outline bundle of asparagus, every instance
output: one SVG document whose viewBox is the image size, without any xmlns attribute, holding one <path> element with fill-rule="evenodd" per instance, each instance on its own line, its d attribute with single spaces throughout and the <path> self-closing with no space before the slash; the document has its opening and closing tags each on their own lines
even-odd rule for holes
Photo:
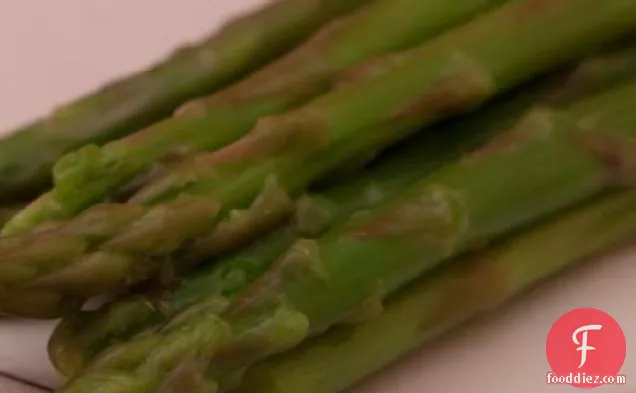
<svg viewBox="0 0 636 393">
<path fill-rule="evenodd" d="M 209 45 L 228 55 L 226 64 L 198 75 L 174 77 L 189 90 L 163 89 L 164 67 L 150 72 L 145 88 L 158 84 L 162 96 L 151 105 L 126 107 L 125 117 L 113 117 L 108 106 L 84 113 L 71 125 L 99 129 L 100 138 L 82 140 L 65 149 L 86 145 L 62 158 L 54 168 L 54 186 L 6 224 L 0 242 L 0 311 L 42 318 L 65 316 L 48 345 L 53 363 L 70 381 L 60 392 L 148 393 L 191 392 L 339 392 L 424 342 L 566 267 L 630 239 L 636 233 L 635 192 L 614 189 L 633 181 L 636 114 L 631 110 L 636 100 L 636 8 L 632 0 L 434 0 L 302 1 L 284 0 L 221 32 Z M 127 290 L 99 309 L 79 311 L 87 298 Z M 240 77 L 310 36 L 304 43 L 247 77 Z M 184 70 L 193 59 L 169 62 L 164 69 Z M 140 129 L 136 133 L 100 146 L 88 144 Z M 214 94 L 181 105 L 187 98 L 217 89 L 229 85 Z M 175 117 L 157 121 L 179 105 Z M 370 28 L 382 33 L 370 38 Z M 248 48 L 239 54 L 230 48 Z"/>
<path fill-rule="evenodd" d="M 231 388 L 245 368 L 254 362 L 294 346 L 311 336 L 339 323 L 358 320 L 379 309 L 381 300 L 447 258 L 584 199 L 605 189 L 614 175 L 619 175 L 595 155 L 611 153 L 620 159 L 620 135 L 633 129 L 634 119 L 628 109 L 636 95 L 636 84 L 630 84 L 577 103 L 563 111 L 545 109 L 531 114 L 510 131 L 494 142 L 433 174 L 396 197 L 389 199 L 331 231 L 315 242 L 302 240 L 297 243 L 233 300 L 214 299 L 204 307 L 196 307 L 176 317 L 158 330 L 140 336 L 104 354 L 69 385 L 63 392 L 85 392 L 97 384 L 106 390 L 125 387 L 124 391 L 153 392 L 167 381 L 157 376 L 167 376 L 191 357 L 205 359 L 215 383 L 223 390 Z M 588 151 L 590 140 L 598 141 L 605 151 Z M 598 128 L 579 128 L 592 119 Z M 541 163 L 558 161 L 560 165 L 545 167 Z M 494 186 L 490 189 L 482 187 L 484 181 Z M 364 269 L 359 268 L 360 261 L 365 261 Z M 516 176 L 506 176 L 513 169 Z"/>
<path fill-rule="evenodd" d="M 409 140 L 380 159 L 352 182 L 333 187 L 321 195 L 314 194 L 301 197 L 297 204 L 295 222 L 289 227 L 284 227 L 244 249 L 195 272 L 185 279 L 174 292 L 142 293 L 110 303 L 95 311 L 73 313 L 62 321 L 52 338 L 49 347 L 51 358 L 61 373 L 67 376 L 75 375 L 98 353 L 117 342 L 129 339 L 134 334 L 165 322 L 176 313 L 215 294 L 233 298 L 246 284 L 259 276 L 298 236 L 316 237 L 358 211 L 369 208 L 392 195 L 400 194 L 411 184 L 444 164 L 456 159 L 459 154 L 470 150 L 513 123 L 522 112 L 539 103 L 561 106 L 590 94 L 615 86 L 634 77 L 633 72 L 636 68 L 636 48 L 630 40 L 626 48 L 622 45 L 607 52 L 589 57 L 563 70 L 503 97 L 477 113 L 440 126 L 429 134 L 423 133 Z"/>
</svg>

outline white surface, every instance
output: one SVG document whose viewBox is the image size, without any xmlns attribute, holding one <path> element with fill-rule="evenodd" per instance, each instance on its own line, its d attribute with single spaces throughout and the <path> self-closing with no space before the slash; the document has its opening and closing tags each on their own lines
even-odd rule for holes
<svg viewBox="0 0 636 393">
<path fill-rule="evenodd" d="M 0 0 L 0 131 L 44 114 L 60 103 L 90 90 L 120 74 L 138 69 L 163 56 L 177 45 L 201 36 L 229 15 L 257 4 L 261 0 Z M 544 353 L 545 339 L 550 326 L 562 314 L 577 307 L 595 307 L 607 311 L 621 323 L 627 335 L 628 357 L 622 372 L 635 381 L 625 386 L 598 387 L 594 392 L 624 393 L 636 390 L 636 363 L 632 357 L 636 350 L 636 342 L 630 337 L 636 330 L 636 318 L 632 309 L 632 299 L 636 298 L 636 249 L 588 265 L 560 277 L 534 291 L 508 307 L 463 329 L 460 334 L 441 340 L 360 386 L 355 393 L 448 393 L 461 392 L 516 393 L 573 392 L 575 388 L 545 385 L 545 374 L 549 369 Z M 51 324 L 0 319 L 0 371 L 52 387 L 58 379 L 46 361 L 45 344 Z M 33 393 L 32 387 L 25 386 L 19 390 L 16 384 L 0 378 L 0 393 Z"/>
<path fill-rule="evenodd" d="M 0 390 L 3 393 L 46 393 L 46 391 L 42 389 L 29 385 L 25 383 L 21 383 L 9 378 L 3 377 L 0 376 Z"/>
</svg>

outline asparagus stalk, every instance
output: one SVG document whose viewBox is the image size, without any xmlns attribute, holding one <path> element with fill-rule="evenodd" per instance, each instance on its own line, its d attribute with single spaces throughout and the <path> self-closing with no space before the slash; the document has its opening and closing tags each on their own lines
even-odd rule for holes
<svg viewBox="0 0 636 393">
<path fill-rule="evenodd" d="M 313 0 L 307 1 L 281 0 L 227 24 L 220 31 L 198 44 L 182 49 L 151 69 L 127 77 L 61 108 L 52 115 L 17 130 L 0 144 L 0 189 L 3 196 L 31 196 L 48 184 L 51 169 L 56 160 L 65 153 L 91 143 L 100 144 L 138 130 L 168 116 L 185 101 L 211 92 L 239 78 L 295 46 L 328 20 L 361 4 L 365 0 Z"/>
<path fill-rule="evenodd" d="M 189 359 L 206 359 L 214 379 L 223 390 L 231 387 L 245 367 L 273 354 L 283 352 L 313 335 L 340 323 L 359 323 L 379 311 L 382 300 L 446 259 L 503 235 L 598 194 L 633 175 L 632 152 L 635 134 L 636 115 L 631 109 L 636 99 L 636 82 L 574 105 L 563 111 L 544 109 L 530 115 L 507 133 L 495 138 L 488 144 L 410 188 L 404 195 L 392 198 L 327 234 L 317 241 L 301 240 L 230 304 L 217 307 L 215 313 L 196 311 L 177 318 L 163 328 L 122 345 L 130 356 L 127 360 L 117 348 L 101 357 L 82 374 L 63 389 L 64 393 L 86 392 L 98 381 L 104 392 L 153 392 L 163 384 L 171 371 Z M 150 347 L 154 348 L 148 357 L 136 355 Z M 117 363 L 108 358 L 113 352 Z"/>
<path fill-rule="evenodd" d="M 353 64 L 375 55 L 412 46 L 505 0 L 455 0 L 451 3 L 443 0 L 426 1 L 414 0 L 376 0 L 352 13 L 333 22 L 291 53 L 240 82 L 207 98 L 192 102 L 179 111 L 184 118 L 171 119 L 137 134 L 109 144 L 102 148 L 88 146 L 63 158 L 54 168 L 55 187 L 51 192 L 41 197 L 5 227 L 4 234 L 18 233 L 46 220 L 69 218 L 94 203 L 100 202 L 149 165 L 175 149 L 175 144 L 181 151 L 214 150 L 231 142 L 248 132 L 260 117 L 285 111 L 329 90 L 340 72 Z M 328 11 L 349 9 L 368 0 L 351 0 L 340 2 L 322 0 L 320 4 Z M 383 33 L 371 37 L 367 34 L 371 28 Z M 304 23 L 300 18 L 295 24 Z"/>
<path fill-rule="evenodd" d="M 75 219 L 0 240 L 0 279 L 6 291 L 23 288 L 52 291 L 82 297 L 91 296 L 147 279 L 161 270 L 167 257 L 187 248 L 194 259 L 228 250 L 279 223 L 289 208 L 289 196 L 301 193 L 311 182 L 355 157 L 375 152 L 414 132 L 418 126 L 427 125 L 445 116 L 472 109 L 499 93 L 630 31 L 636 24 L 636 8 L 631 0 L 555 0 L 538 4 L 536 0 L 520 0 L 507 4 L 418 48 L 388 56 L 361 69 L 354 80 L 298 109 L 281 116 L 267 119 L 245 138 L 198 162 L 198 170 L 180 178 L 180 197 L 149 208 L 136 203 L 97 205 Z M 602 187 L 604 183 L 599 175 L 589 186 L 588 194 Z M 578 197 L 580 190 L 563 190 L 563 199 Z M 157 187 L 152 187 L 145 195 L 152 200 Z M 591 173 L 600 168 L 586 167 Z M 167 181 L 173 187 L 174 176 Z M 514 211 L 513 217 L 525 216 Z"/>
<path fill-rule="evenodd" d="M 606 52 L 589 57 L 574 65 L 501 98 L 475 114 L 454 120 L 428 133 L 422 133 L 408 140 L 371 165 L 363 175 L 352 182 L 329 189 L 325 193 L 303 197 L 297 207 L 297 225 L 279 230 L 212 266 L 200 268 L 184 280 L 175 291 L 167 294 L 138 294 L 110 303 L 98 310 L 74 313 L 64 318 L 55 331 L 49 343 L 49 351 L 52 362 L 62 374 L 69 377 L 78 373 L 90 360 L 104 349 L 156 324 L 164 322 L 178 311 L 215 293 L 231 298 L 241 289 L 260 275 L 300 235 L 316 237 L 354 212 L 368 208 L 391 195 L 397 194 L 406 187 L 463 151 L 469 150 L 490 136 L 512 124 L 517 117 L 531 106 L 540 103 L 560 106 L 633 78 L 636 65 L 631 61 L 634 51 L 632 46 L 621 45 Z"/>
<path fill-rule="evenodd" d="M 636 194 L 633 190 L 605 196 L 585 205 L 559 215 L 487 249 L 459 259 L 426 275 L 388 299 L 380 316 L 359 326 L 339 327 L 292 350 L 256 365 L 247 372 L 237 392 L 286 393 L 334 393 L 343 391 L 361 379 L 374 373 L 425 342 L 479 314 L 490 310 L 544 279 L 572 265 L 631 239 L 636 232 Z"/>
</svg>

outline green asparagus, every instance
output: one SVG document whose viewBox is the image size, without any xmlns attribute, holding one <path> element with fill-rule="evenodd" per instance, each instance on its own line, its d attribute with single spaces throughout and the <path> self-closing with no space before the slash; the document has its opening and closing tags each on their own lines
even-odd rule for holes
<svg viewBox="0 0 636 393">
<path fill-rule="evenodd" d="M 476 114 L 455 120 L 427 133 L 420 133 L 382 157 L 354 181 L 327 190 L 325 194 L 303 197 L 297 205 L 296 227 L 282 229 L 260 240 L 255 244 L 220 262 L 216 266 L 201 268 L 181 283 L 175 293 L 139 295 L 119 300 L 94 311 L 75 313 L 65 318 L 56 330 L 49 344 L 50 358 L 64 376 L 76 375 L 97 353 L 117 342 L 128 339 L 134 334 L 162 322 L 183 308 L 214 293 L 231 298 L 243 287 L 261 274 L 272 261 L 291 245 L 298 233 L 315 237 L 352 213 L 397 193 L 407 185 L 422 177 L 460 152 L 477 145 L 485 138 L 513 123 L 516 117 L 531 106 L 541 103 L 560 106 L 633 78 L 636 66 L 631 59 L 636 58 L 631 41 L 614 49 L 585 59 L 565 69 L 501 98 Z"/>
<path fill-rule="evenodd" d="M 633 180 L 636 163 L 633 159 L 636 113 L 631 109 L 636 101 L 636 83 L 632 83 L 573 105 L 566 110 L 541 109 L 530 114 L 508 132 L 495 137 L 487 144 L 415 185 L 402 195 L 391 198 L 316 241 L 300 240 L 232 303 L 216 299 L 208 308 L 186 311 L 163 327 L 122 345 L 130 352 L 122 352 L 116 347 L 105 353 L 61 391 L 65 393 L 85 393 L 98 383 L 103 392 L 153 392 L 160 388 L 176 367 L 189 360 L 206 360 L 213 379 L 223 391 L 240 381 L 240 372 L 252 363 L 295 346 L 310 336 L 340 323 L 359 323 L 381 311 L 382 300 L 449 257 L 476 247 L 605 191 L 620 182 Z M 150 347 L 154 348 L 148 356 L 138 356 Z"/>
<path fill-rule="evenodd" d="M 388 299 L 380 316 L 359 326 L 339 327 L 290 351 L 256 365 L 247 372 L 237 393 L 337 393 L 386 366 L 423 343 L 445 332 L 476 315 L 490 310 L 544 279 L 582 260 L 633 239 L 636 234 L 636 194 L 633 190 L 609 195 L 550 219 L 520 234 L 511 236 L 501 243 L 458 260 L 426 275 Z"/>
<path fill-rule="evenodd" d="M 636 25 L 636 9 L 632 0 L 549 0 L 516 0 L 417 48 L 385 57 L 364 66 L 342 86 L 294 111 L 264 120 L 245 138 L 197 162 L 199 170 L 177 176 L 182 187 L 174 188 L 175 177 L 168 177 L 171 193 L 162 193 L 162 181 L 139 194 L 153 200 L 158 190 L 160 200 L 177 191 L 179 196 L 149 208 L 139 203 L 95 205 L 73 220 L 35 229 L 25 234 L 0 239 L 0 279 L 5 291 L 23 289 L 59 292 L 73 296 L 86 297 L 145 280 L 161 271 L 170 255 L 181 254 L 194 260 L 244 244 L 250 237 L 278 224 L 289 207 L 289 197 L 300 193 L 313 181 L 357 156 L 373 153 L 411 134 L 420 127 L 450 115 L 474 109 L 493 96 L 631 31 Z M 523 218 L 537 212 L 521 210 L 501 213 Z M 589 185 L 591 194 L 603 185 L 600 176 Z M 563 199 L 574 198 L 580 190 L 563 191 Z M 389 124 L 391 132 L 383 133 Z"/>
<path fill-rule="evenodd" d="M 443 0 L 426 1 L 414 0 L 377 0 L 349 15 L 335 21 L 288 55 L 232 86 L 210 97 L 189 103 L 179 111 L 184 118 L 171 119 L 135 135 L 112 143 L 102 148 L 88 146 L 63 158 L 54 168 L 55 187 L 51 192 L 41 197 L 5 227 L 4 234 L 15 234 L 46 220 L 69 218 L 94 203 L 100 202 L 153 162 L 170 152 L 179 151 L 214 150 L 231 142 L 248 132 L 260 117 L 285 111 L 329 90 L 342 70 L 364 59 L 383 53 L 412 46 L 505 0 L 456 0 L 450 2 Z M 348 0 L 349 5 L 363 3 L 368 0 Z M 383 33 L 371 36 L 367 33 L 372 28 Z M 325 3 L 340 4 L 333 1 Z"/>
<path fill-rule="evenodd" d="M 135 131 L 168 116 L 185 101 L 211 92 L 237 79 L 283 53 L 303 40 L 328 20 L 357 6 L 366 0 L 281 0 L 226 25 L 220 31 L 201 43 L 181 50 L 151 69 L 125 78 L 59 109 L 53 115 L 17 130 L 0 143 L 0 194 L 4 197 L 32 197 L 49 183 L 51 169 L 59 157 L 88 143 L 100 144 Z"/>
<path fill-rule="evenodd" d="M 231 298 L 266 269 L 269 264 L 283 253 L 300 235 L 317 235 L 356 212 L 370 207 L 431 171 L 471 146 L 475 146 L 488 135 L 494 133 L 495 127 L 477 131 L 458 126 L 434 137 L 420 136 L 409 145 L 396 150 L 380 164 L 373 168 L 350 184 L 345 184 L 320 194 L 305 195 L 297 202 L 295 219 L 291 225 L 280 229 L 226 258 L 187 277 L 175 292 L 135 295 L 118 301 L 98 310 L 76 313 L 66 317 L 56 330 L 49 344 L 49 351 L 53 362 L 63 375 L 72 376 L 81 370 L 88 361 L 105 348 L 116 342 L 129 338 L 136 332 L 165 321 L 177 312 L 214 293 Z"/>
</svg>

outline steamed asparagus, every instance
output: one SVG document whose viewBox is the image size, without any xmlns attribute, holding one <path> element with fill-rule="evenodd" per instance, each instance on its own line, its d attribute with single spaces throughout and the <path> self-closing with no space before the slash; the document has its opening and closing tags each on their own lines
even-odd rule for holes
<svg viewBox="0 0 636 393">
<path fill-rule="evenodd" d="M 283 53 L 300 42 L 328 20 L 361 4 L 365 0 L 281 0 L 225 25 L 220 31 L 201 43 L 180 50 L 172 56 L 148 70 L 129 76 L 65 106 L 50 116 L 17 130 L 0 142 L 0 196 L 26 199 L 43 190 L 50 180 L 50 172 L 56 160 L 66 153 L 89 143 L 101 144 L 130 133 L 171 115 L 174 110 L 185 101 L 211 92 L 237 79 Z"/>
<path fill-rule="evenodd" d="M 311 335 L 340 323 L 358 323 L 378 312 L 382 300 L 444 260 L 589 198 L 632 176 L 634 168 L 633 155 L 636 115 L 631 109 L 636 101 L 636 82 L 558 111 L 545 109 L 532 113 L 509 131 L 455 164 L 448 166 L 409 189 L 405 194 L 390 199 L 316 241 L 301 240 L 232 303 L 216 299 L 210 307 L 185 313 L 162 328 L 123 345 L 131 356 L 126 358 L 114 348 L 119 363 L 112 365 L 107 353 L 61 391 L 68 393 L 87 392 L 98 383 L 103 392 L 153 392 L 160 388 L 175 368 L 192 359 L 205 359 L 221 389 L 229 388 L 240 379 L 240 371 L 254 362 L 297 345 Z M 150 347 L 150 356 L 136 356 Z"/>
<path fill-rule="evenodd" d="M 229 298 L 263 272 L 271 262 L 290 246 L 298 234 L 317 236 L 344 217 L 394 194 L 457 154 L 479 144 L 485 138 L 513 123 L 515 118 L 529 107 L 541 103 L 561 106 L 590 94 L 634 78 L 636 53 L 630 41 L 606 52 L 589 57 L 566 69 L 544 79 L 498 100 L 476 114 L 455 120 L 427 133 L 422 133 L 404 143 L 367 169 L 367 173 L 358 176 L 354 182 L 327 190 L 325 194 L 301 198 L 298 208 L 296 224 L 301 228 L 292 227 L 279 230 L 210 268 L 204 267 L 186 278 L 175 292 L 166 294 L 135 295 L 109 304 L 99 310 L 75 313 L 65 318 L 56 330 L 49 344 L 49 352 L 53 362 L 61 373 L 67 376 L 75 375 L 97 354 L 110 345 L 128 339 L 134 334 L 164 321 L 182 308 L 216 293 Z"/>
<path fill-rule="evenodd" d="M 358 70 L 357 77 L 335 90 L 294 111 L 263 121 L 245 138 L 197 162 L 197 170 L 177 179 L 181 186 L 174 189 L 174 177 L 167 178 L 171 193 L 178 192 L 180 196 L 150 209 L 136 203 L 97 205 L 75 219 L 17 236 L 0 239 L 0 279 L 5 290 L 28 289 L 86 297 L 144 280 L 156 273 L 165 265 L 166 257 L 183 250 L 185 244 L 194 259 L 244 244 L 250 237 L 277 224 L 289 209 L 289 197 L 300 193 L 313 181 L 357 156 L 373 153 L 414 132 L 417 128 L 449 115 L 472 109 L 499 93 L 632 30 L 636 24 L 636 8 L 631 0 L 555 0 L 539 3 L 535 0 L 518 0 L 478 17 L 473 21 L 417 48 L 391 55 Z M 590 174 L 588 195 L 604 185 L 598 167 L 583 165 Z M 159 183 L 141 194 L 146 201 L 168 197 Z M 500 212 L 513 217 L 528 216 L 537 211 L 520 209 L 513 212 Z M 564 200 L 578 196 L 582 189 L 564 190 Z M 248 208 L 252 203 L 252 209 L 242 212 L 234 210 Z"/>
<path fill-rule="evenodd" d="M 425 1 L 415 0 L 376 0 L 352 13 L 333 22 L 291 53 L 236 84 L 209 97 L 188 104 L 179 111 L 183 117 L 169 120 L 135 135 L 114 142 L 102 148 L 88 146 L 63 158 L 55 167 L 55 187 L 51 192 L 41 197 L 5 227 L 4 234 L 18 233 L 46 220 L 69 218 L 94 203 L 100 202 L 153 162 L 172 151 L 215 150 L 235 140 L 249 131 L 260 117 L 285 111 L 329 90 L 342 70 L 360 61 L 376 55 L 412 46 L 441 32 L 504 0 L 455 0 L 450 3 L 444 0 Z M 352 8 L 351 4 L 364 3 L 368 0 L 348 0 L 339 8 Z M 324 2 L 330 12 L 338 2 Z M 371 28 L 383 33 L 371 36 L 367 33 Z"/>
<path fill-rule="evenodd" d="M 476 315 L 492 309 L 533 285 L 567 267 L 634 238 L 636 234 L 636 192 L 628 191 L 601 197 L 590 203 L 559 215 L 487 249 L 459 259 L 426 275 L 388 299 L 380 316 L 366 323 L 352 327 L 339 327 L 292 350 L 256 365 L 247 372 L 237 392 L 284 393 L 334 393 L 342 391 L 361 379 L 379 370 L 429 340 Z"/>
<path fill-rule="evenodd" d="M 459 154 L 478 144 L 498 129 L 494 125 L 499 119 L 492 119 L 493 127 L 477 129 L 468 126 L 468 120 L 435 136 L 421 135 L 409 145 L 398 149 L 388 157 L 350 184 L 345 184 L 320 194 L 312 194 L 301 197 L 297 204 L 296 216 L 292 224 L 278 230 L 230 256 L 188 276 L 175 292 L 142 294 L 135 294 L 94 311 L 74 313 L 66 317 L 56 330 L 49 344 L 49 351 L 54 365 L 66 376 L 75 375 L 93 357 L 108 346 L 131 337 L 135 333 L 167 320 L 177 312 L 216 293 L 226 297 L 233 297 L 246 285 L 257 277 L 302 234 L 316 236 L 345 219 L 355 212 L 369 208 L 397 192 Z M 481 119 L 471 119 L 470 124 L 479 123 Z"/>
</svg>

